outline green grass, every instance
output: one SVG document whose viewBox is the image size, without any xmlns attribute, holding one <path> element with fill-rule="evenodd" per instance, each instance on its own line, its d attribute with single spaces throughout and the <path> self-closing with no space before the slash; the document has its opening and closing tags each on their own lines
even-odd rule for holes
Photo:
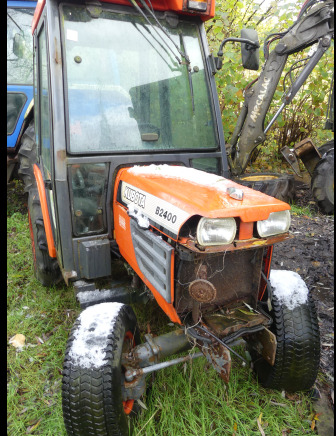
<svg viewBox="0 0 336 436">
<path fill-rule="evenodd" d="M 22 185 L 16 184 L 10 188 L 7 212 L 7 314 L 7 404 L 8 422 L 7 433 L 12 436 L 28 434 L 57 436 L 66 434 L 62 418 L 61 401 L 61 374 L 65 347 L 69 332 L 79 312 L 79 307 L 75 300 L 72 288 L 62 285 L 52 288 L 44 288 L 34 278 L 32 256 L 26 209 L 23 204 L 25 197 L 22 193 Z M 266 435 L 298 435 L 315 433 L 310 429 L 313 407 L 306 394 L 294 395 L 290 398 L 283 398 L 279 392 L 263 389 L 257 382 L 252 372 L 233 359 L 230 382 L 226 385 L 206 362 L 203 356 L 190 363 L 169 368 L 156 374 L 154 383 L 149 386 L 144 399 L 147 410 L 143 409 L 134 421 L 134 435 L 159 436 L 261 435 L 256 419 L 261 415 L 261 424 Z M 154 302 L 144 308 L 139 306 L 135 307 L 142 333 L 146 332 L 149 324 L 152 333 L 159 333 L 171 328 L 167 317 L 160 311 Z M 17 334 L 25 335 L 25 347 L 19 352 L 8 340 Z"/>
<path fill-rule="evenodd" d="M 316 206 L 311 206 L 313 205 L 308 204 L 305 206 L 299 206 L 294 203 L 292 204 L 291 205 L 291 214 L 297 216 L 306 216 L 311 217 L 316 216 L 317 212 L 316 211 Z"/>
<path fill-rule="evenodd" d="M 311 434 L 309 416 L 311 412 L 311 405 L 304 395 L 298 395 L 291 401 L 282 397 L 281 393 L 264 389 L 258 384 L 250 371 L 241 367 L 238 361 L 234 360 L 231 375 L 230 381 L 227 385 L 222 381 L 214 370 L 206 363 L 204 357 L 184 366 L 175 366 L 158 373 L 155 380 L 145 400 L 148 410 L 143 410 L 135 426 L 135 435 L 189 436 L 194 435 L 200 436 L 217 435 L 260 435 L 257 422 L 257 418 L 262 414 L 261 419 L 262 426 L 266 435 L 282 435 L 283 430 L 293 435 Z"/>
</svg>

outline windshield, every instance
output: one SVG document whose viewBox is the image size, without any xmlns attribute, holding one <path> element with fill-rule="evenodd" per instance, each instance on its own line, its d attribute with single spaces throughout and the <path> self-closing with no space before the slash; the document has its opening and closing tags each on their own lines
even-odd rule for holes
<svg viewBox="0 0 336 436">
<path fill-rule="evenodd" d="M 31 25 L 34 12 L 34 9 L 8 8 L 7 11 L 7 83 L 12 84 L 33 85 L 33 41 L 31 31 Z"/>
<path fill-rule="evenodd" d="M 165 20 L 162 24 L 181 51 L 187 53 L 191 62 L 189 69 L 185 59 L 178 53 L 173 44 L 154 22 L 150 26 L 142 17 L 132 13 L 124 14 L 103 10 L 98 18 L 92 18 L 84 7 L 63 5 L 64 38 L 66 55 L 67 92 L 69 119 L 70 153 L 137 151 L 150 151 L 178 149 L 217 149 L 217 141 L 197 26 L 189 22 L 181 22 L 174 27 L 169 26 Z M 176 58 L 183 59 L 181 65 Z"/>
</svg>

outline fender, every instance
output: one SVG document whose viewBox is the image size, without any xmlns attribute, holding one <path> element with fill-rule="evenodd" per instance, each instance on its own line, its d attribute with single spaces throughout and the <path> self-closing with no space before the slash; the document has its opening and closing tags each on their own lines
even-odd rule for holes
<svg viewBox="0 0 336 436">
<path fill-rule="evenodd" d="M 36 180 L 39 197 L 41 205 L 43 219 L 46 236 L 49 256 L 56 259 L 56 250 L 52 230 L 50 218 L 46 196 L 44 183 L 41 171 L 37 164 L 33 164 L 34 175 Z"/>
</svg>

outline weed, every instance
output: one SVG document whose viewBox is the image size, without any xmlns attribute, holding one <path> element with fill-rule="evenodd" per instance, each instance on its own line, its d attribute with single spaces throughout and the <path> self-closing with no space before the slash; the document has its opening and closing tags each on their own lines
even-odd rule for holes
<svg viewBox="0 0 336 436">
<path fill-rule="evenodd" d="M 300 206 L 294 203 L 292 204 L 291 205 L 291 213 L 292 215 L 301 216 L 305 216 L 312 217 L 316 215 L 316 212 L 315 207 L 314 207 L 309 204 L 308 204 L 305 206 Z"/>
</svg>

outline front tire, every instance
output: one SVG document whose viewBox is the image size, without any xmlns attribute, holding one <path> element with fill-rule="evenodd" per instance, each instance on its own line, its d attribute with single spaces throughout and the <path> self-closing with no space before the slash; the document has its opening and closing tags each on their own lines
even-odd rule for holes
<svg viewBox="0 0 336 436">
<path fill-rule="evenodd" d="M 281 303 L 274 294 L 271 301 L 272 307 L 270 314 L 273 319 L 273 323 L 270 329 L 275 335 L 277 340 L 275 363 L 273 367 L 253 350 L 250 350 L 254 368 L 259 380 L 264 387 L 291 392 L 303 391 L 308 390 L 312 387 L 316 379 L 319 365 L 320 355 L 320 342 L 319 329 L 316 310 L 314 303 L 310 294 L 308 294 L 306 302 L 298 305 L 290 310 L 285 304 Z"/>
<path fill-rule="evenodd" d="M 134 410 L 132 400 L 122 401 L 122 389 L 124 378 L 121 362 L 122 353 L 129 351 L 135 344 L 140 342 L 136 319 L 135 315 L 131 307 L 120 303 L 101 303 L 87 308 L 81 314 L 75 323 L 70 335 L 66 349 L 63 372 L 62 399 L 63 415 L 66 429 L 69 436 L 128 436 L 130 421 L 128 417 Z"/>
</svg>

